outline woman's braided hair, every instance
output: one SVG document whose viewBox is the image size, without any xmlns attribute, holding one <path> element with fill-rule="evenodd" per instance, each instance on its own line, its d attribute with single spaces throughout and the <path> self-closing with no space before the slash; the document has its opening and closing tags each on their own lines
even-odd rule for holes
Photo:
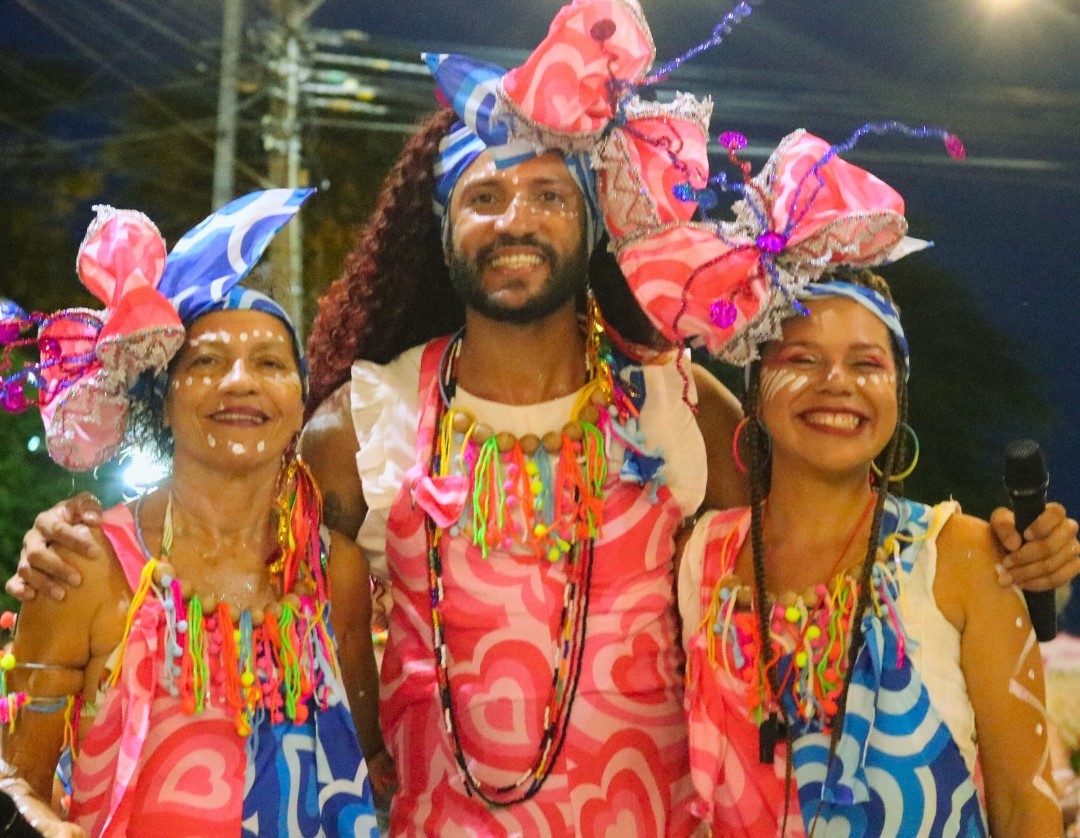
<svg viewBox="0 0 1080 838">
<path fill-rule="evenodd" d="M 761 365 L 759 360 L 751 364 L 743 406 L 748 421 L 745 430 L 748 466 L 751 486 L 751 542 L 753 555 L 756 620 L 760 639 L 762 660 L 773 694 L 777 695 L 780 686 L 773 665 L 774 652 L 771 637 L 771 611 L 766 579 L 763 528 L 763 503 L 768 494 L 771 480 L 771 464 L 767 430 L 759 419 Z M 896 427 L 877 463 L 882 474 L 875 478 L 874 489 L 877 496 L 865 555 L 859 573 L 857 598 L 849 641 L 843 684 L 837 711 L 831 720 L 830 761 L 838 744 L 843 725 L 846 701 L 854 669 L 864 636 L 862 617 L 871 605 L 873 568 L 877 559 L 880 533 L 886 498 L 889 493 L 889 479 L 909 457 L 907 435 L 903 430 L 907 418 L 908 394 L 906 378 L 897 372 L 898 419 Z M 891 295 L 884 279 L 868 270 L 851 274 L 837 275 L 832 278 L 871 288 L 891 300 Z M 894 359 L 902 358 L 900 348 L 893 338 L 892 348 Z"/>
</svg>

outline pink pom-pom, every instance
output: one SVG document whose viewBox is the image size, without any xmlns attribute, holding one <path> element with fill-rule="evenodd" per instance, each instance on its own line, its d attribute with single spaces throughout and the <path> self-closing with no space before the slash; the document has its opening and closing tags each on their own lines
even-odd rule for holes
<svg viewBox="0 0 1080 838">
<path fill-rule="evenodd" d="M 6 411 L 10 413 L 18 413 L 27 409 L 28 403 L 22 385 L 17 382 L 11 382 L 0 385 L 0 406 Z"/>
<path fill-rule="evenodd" d="M 596 41 L 602 43 L 608 40 L 615 34 L 617 26 L 614 21 L 609 18 L 598 20 L 590 29 L 590 37 Z"/>
<path fill-rule="evenodd" d="M 947 151 L 950 156 L 955 159 L 961 160 L 966 158 L 966 150 L 963 143 L 959 137 L 953 134 L 949 134 L 945 139 L 944 143 Z"/>
<path fill-rule="evenodd" d="M 733 152 L 743 149 L 747 144 L 747 139 L 743 134 L 733 131 L 728 131 L 720 134 L 718 141 L 721 147 Z"/>
<path fill-rule="evenodd" d="M 712 323 L 722 329 L 730 327 L 736 320 L 738 313 L 737 307 L 731 302 L 725 299 L 718 299 L 710 306 L 709 315 Z"/>
</svg>

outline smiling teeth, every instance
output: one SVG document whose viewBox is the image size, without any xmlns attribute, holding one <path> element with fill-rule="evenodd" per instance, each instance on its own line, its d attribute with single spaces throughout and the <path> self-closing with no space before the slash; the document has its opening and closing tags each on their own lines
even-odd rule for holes
<svg viewBox="0 0 1080 838">
<path fill-rule="evenodd" d="M 256 422 L 261 423 L 265 421 L 263 417 L 245 413 L 216 413 L 213 418 L 217 421 L 232 422 Z"/>
<path fill-rule="evenodd" d="M 537 266 L 543 261 L 539 256 L 528 254 L 516 254 L 514 255 L 502 256 L 492 259 L 490 263 L 493 267 L 502 268 L 519 268 Z"/>
<path fill-rule="evenodd" d="M 858 427 L 861 421 L 860 417 L 847 413 L 813 413 L 806 416 L 806 420 L 811 424 L 838 428 L 848 430 L 852 430 Z"/>
</svg>

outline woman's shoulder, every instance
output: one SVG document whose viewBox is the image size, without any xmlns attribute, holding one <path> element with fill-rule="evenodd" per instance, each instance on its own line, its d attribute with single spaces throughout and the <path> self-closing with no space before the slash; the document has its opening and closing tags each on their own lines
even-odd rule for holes
<svg viewBox="0 0 1080 838">
<path fill-rule="evenodd" d="M 980 518 L 966 514 L 956 509 L 944 523 L 937 540 L 939 555 L 943 561 L 968 561 L 980 555 L 988 559 L 1005 555 L 996 539 L 988 522 Z"/>
</svg>

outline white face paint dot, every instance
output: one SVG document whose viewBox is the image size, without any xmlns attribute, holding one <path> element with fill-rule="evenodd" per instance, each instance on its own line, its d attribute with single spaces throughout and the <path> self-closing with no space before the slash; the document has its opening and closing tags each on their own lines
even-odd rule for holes
<svg viewBox="0 0 1080 838">
<path fill-rule="evenodd" d="M 201 382 L 205 385 L 210 385 L 211 383 L 211 378 L 209 377 L 204 377 Z"/>
<path fill-rule="evenodd" d="M 245 332 L 241 332 L 239 335 L 239 340 L 242 342 L 246 342 L 248 339 L 248 334 Z"/>
<path fill-rule="evenodd" d="M 866 378 L 862 376 L 858 376 L 856 380 L 857 385 L 860 387 L 865 387 L 867 382 Z"/>
<path fill-rule="evenodd" d="M 220 336 L 223 343 L 228 344 L 231 339 L 231 335 L 227 332 L 223 332 Z"/>
<path fill-rule="evenodd" d="M 259 329 L 255 329 L 252 333 L 253 337 L 257 338 L 261 336 L 261 332 Z"/>
<path fill-rule="evenodd" d="M 1034 680 L 1035 678 L 1035 672 L 1033 669 L 1029 669 L 1028 672 L 1028 676 L 1029 680 Z"/>
<path fill-rule="evenodd" d="M 192 385 L 193 381 L 193 377 L 189 376 L 185 378 L 185 385 L 189 385 L 188 386 Z"/>
<path fill-rule="evenodd" d="M 208 435 L 207 440 L 208 444 L 210 448 L 215 448 L 217 443 L 215 438 L 211 435 Z"/>
<path fill-rule="evenodd" d="M 264 451 L 266 446 L 265 441 L 260 440 L 257 445 L 257 450 L 258 452 L 262 452 Z"/>
<path fill-rule="evenodd" d="M 1036 734 L 1041 737 L 1043 735 L 1043 731 L 1044 729 L 1042 724 L 1040 723 L 1039 722 L 1036 726 Z"/>
<path fill-rule="evenodd" d="M 1022 628 L 1023 626 L 1023 621 L 1021 617 L 1017 617 L 1015 624 L 1017 628 Z"/>
<path fill-rule="evenodd" d="M 173 380 L 172 385 L 172 389 L 176 390 L 177 389 L 179 388 L 180 384 L 181 383 L 177 380 Z"/>
<path fill-rule="evenodd" d="M 244 454 L 247 451 L 244 445 L 240 443 L 231 443 L 230 449 L 233 454 L 240 455 Z"/>
</svg>

